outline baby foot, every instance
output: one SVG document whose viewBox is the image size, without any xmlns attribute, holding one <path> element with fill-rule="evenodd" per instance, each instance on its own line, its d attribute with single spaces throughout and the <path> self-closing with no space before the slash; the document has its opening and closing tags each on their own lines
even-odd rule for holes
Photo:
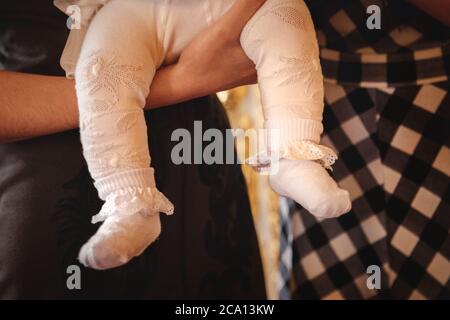
<svg viewBox="0 0 450 320">
<path fill-rule="evenodd" d="M 91 268 L 101 270 L 114 268 L 125 264 L 135 257 L 141 254 L 150 244 L 156 240 L 161 231 L 160 214 L 158 213 L 150 216 L 138 213 L 133 214 L 118 214 L 108 217 L 100 227 L 95 235 L 91 237 L 87 243 L 83 245 L 79 253 L 79 261 L 84 265 Z"/>
<path fill-rule="evenodd" d="M 293 199 L 312 214 L 320 219 L 334 218 L 344 214 L 351 210 L 351 203 L 348 191 L 341 189 L 321 165 L 315 161 L 303 160 L 293 160 L 281 159 L 279 162 L 278 172 L 270 174 L 269 179 L 270 184 L 274 191 L 283 196 Z"/>
</svg>

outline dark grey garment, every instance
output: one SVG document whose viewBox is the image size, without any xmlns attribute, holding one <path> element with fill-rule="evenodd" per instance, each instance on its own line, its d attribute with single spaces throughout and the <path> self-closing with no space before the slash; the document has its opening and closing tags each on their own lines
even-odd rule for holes
<svg viewBox="0 0 450 320">
<path fill-rule="evenodd" d="M 193 132 L 194 120 L 202 120 L 204 130 L 214 128 L 225 130 L 229 125 L 224 110 L 215 97 L 205 97 L 170 107 L 148 112 L 149 140 L 158 187 L 175 204 L 176 214 L 162 219 L 163 230 L 159 240 L 138 257 L 125 266 L 107 271 L 97 271 L 81 268 L 81 290 L 68 290 L 66 286 L 67 267 L 77 263 L 76 258 L 79 248 L 95 231 L 98 226 L 90 224 L 90 217 L 98 212 L 102 204 L 93 185 L 82 156 L 78 130 L 0 146 L 0 299 L 49 298 L 122 298 L 127 299 L 204 298 L 265 299 L 265 290 L 263 272 L 244 179 L 239 165 L 174 165 L 170 158 L 172 147 L 177 143 L 170 141 L 172 130 L 183 127 Z M 0 4 L 0 69 L 47 74 L 62 75 L 58 60 L 67 35 L 65 16 L 52 6 L 52 1 L 45 2 L 21 1 Z"/>
</svg>

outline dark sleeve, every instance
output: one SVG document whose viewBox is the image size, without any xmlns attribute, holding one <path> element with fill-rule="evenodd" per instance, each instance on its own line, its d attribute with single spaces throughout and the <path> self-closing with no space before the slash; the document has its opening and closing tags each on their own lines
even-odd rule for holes
<svg viewBox="0 0 450 320">
<path fill-rule="evenodd" d="M 69 30 L 66 26 L 66 16 L 52 5 L 52 1 L 20 0 L 22 1 L 0 1 L 0 70 L 6 70 L 51 75 L 64 75 L 63 71 L 59 65 L 60 56 L 65 45 Z"/>
</svg>

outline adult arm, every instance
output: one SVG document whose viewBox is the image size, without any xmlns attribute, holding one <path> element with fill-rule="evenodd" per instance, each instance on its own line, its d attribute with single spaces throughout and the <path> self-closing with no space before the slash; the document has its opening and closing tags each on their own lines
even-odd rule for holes
<svg viewBox="0 0 450 320">
<path fill-rule="evenodd" d="M 266 0 L 238 0 L 227 13 L 212 26 L 200 34 L 183 52 L 179 60 L 176 64 L 159 69 L 151 86 L 146 109 L 150 109 L 173 104 L 238 86 L 256 82 L 256 72 L 253 64 L 247 57 L 240 46 L 239 39 L 240 33 L 246 23 Z M 12 142 L 69 130 L 78 127 L 78 113 L 74 86 L 74 82 L 63 77 L 47 76 L 4 71 L 0 71 L 0 143 Z"/>
</svg>

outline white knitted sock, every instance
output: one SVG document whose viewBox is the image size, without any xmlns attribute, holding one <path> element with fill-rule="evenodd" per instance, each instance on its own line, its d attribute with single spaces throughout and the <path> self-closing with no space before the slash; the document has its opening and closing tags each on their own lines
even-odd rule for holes
<svg viewBox="0 0 450 320">
<path fill-rule="evenodd" d="M 125 215 L 115 215 L 108 218 L 102 224 L 97 232 L 81 249 L 79 255 L 79 260 L 83 265 L 100 270 L 117 267 L 126 263 L 136 256 L 140 255 L 159 235 L 161 231 L 160 214 L 156 214 L 149 216 L 139 214 Z"/>
<path fill-rule="evenodd" d="M 107 269 L 117 267 L 126 263 L 134 257 L 140 255 L 159 236 L 161 231 L 160 216 L 159 212 L 173 213 L 173 206 L 167 198 L 155 188 L 153 168 L 146 168 L 129 171 L 99 179 L 95 184 L 99 192 L 100 197 L 106 200 L 100 212 L 92 218 L 93 223 L 104 221 L 97 231 L 80 250 L 79 257 L 80 262 L 86 266 L 96 269 Z"/>
<path fill-rule="evenodd" d="M 348 212 L 351 208 L 351 202 L 347 191 L 339 188 L 335 182 L 321 165 L 313 161 L 305 160 L 292 160 L 282 159 L 279 164 L 279 168 L 277 172 L 269 176 L 270 186 L 280 195 L 285 196 L 294 200 L 316 217 L 321 219 L 330 218 L 334 218 Z"/>
<path fill-rule="evenodd" d="M 158 237 L 161 231 L 159 212 L 172 214 L 174 205 L 156 188 L 153 169 L 151 168 L 146 125 L 143 110 L 148 92 L 156 67 L 155 62 L 158 58 L 159 48 L 154 40 L 157 36 L 152 22 L 156 17 L 147 16 L 153 2 L 139 1 L 110 1 L 97 14 L 93 20 L 84 40 L 75 72 L 80 119 L 80 134 L 83 147 L 83 152 L 100 197 L 105 203 L 100 211 L 93 219 L 94 223 L 104 221 L 97 232 L 80 250 L 79 259 L 84 265 L 98 269 L 106 269 L 120 266 L 139 254 Z"/>
<path fill-rule="evenodd" d="M 341 190 L 325 170 L 330 168 L 337 158 L 333 150 L 320 144 L 320 136 L 323 131 L 322 118 L 324 103 L 323 77 L 321 71 L 318 46 L 314 28 L 310 14 L 303 1 L 293 0 L 268 0 L 249 22 L 241 35 L 241 43 L 246 53 L 256 65 L 265 120 L 265 127 L 268 131 L 267 149 L 249 160 L 257 169 L 267 163 L 278 164 L 277 170 L 273 170 L 270 179 L 271 186 L 279 194 L 293 199 L 320 218 L 336 217 L 350 210 L 351 206 L 348 191 Z"/>
</svg>

